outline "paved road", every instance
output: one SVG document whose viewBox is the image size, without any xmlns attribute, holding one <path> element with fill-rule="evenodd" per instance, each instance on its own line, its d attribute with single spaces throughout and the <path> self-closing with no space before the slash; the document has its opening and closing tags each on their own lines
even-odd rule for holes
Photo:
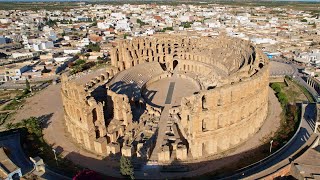
<svg viewBox="0 0 320 180">
<path fill-rule="evenodd" d="M 315 104 L 307 104 L 302 105 L 302 119 L 301 126 L 296 137 L 293 140 L 288 146 L 272 157 L 258 165 L 252 167 L 239 172 L 236 174 L 232 176 L 222 179 L 240 179 L 245 178 L 263 171 L 268 169 L 275 165 L 283 160 L 287 159 L 291 155 L 296 152 L 299 148 L 303 146 L 313 132 L 316 116 L 315 110 L 316 106 Z"/>
<path fill-rule="evenodd" d="M 270 61 L 270 76 L 274 76 L 287 75 L 291 76 L 292 75 L 296 72 L 296 68 L 293 67 L 289 64 L 276 61 Z"/>
<path fill-rule="evenodd" d="M 289 63 L 286 61 L 282 59 L 278 59 L 276 60 L 270 61 L 271 66 L 270 71 L 270 76 L 286 76 L 284 75 L 292 76 L 294 80 L 306 88 L 311 94 L 314 98 L 314 99 L 318 99 L 319 94 L 318 93 L 315 89 L 305 82 L 307 81 L 303 80 L 307 78 L 308 77 L 301 73 L 301 71 L 303 68 L 297 65 L 290 62 Z"/>
</svg>

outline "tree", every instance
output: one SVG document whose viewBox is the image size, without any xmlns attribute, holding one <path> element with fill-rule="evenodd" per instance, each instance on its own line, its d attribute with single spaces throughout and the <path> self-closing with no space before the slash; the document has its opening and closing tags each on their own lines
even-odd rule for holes
<svg viewBox="0 0 320 180">
<path fill-rule="evenodd" d="M 26 90 L 29 91 L 31 90 L 31 87 L 29 82 L 27 78 L 26 81 Z"/>
<path fill-rule="evenodd" d="M 183 22 L 182 25 L 184 28 L 190 28 L 191 27 L 191 23 L 189 22 Z"/>
<path fill-rule="evenodd" d="M 129 179 L 134 179 L 134 175 L 133 166 L 130 160 L 127 158 L 123 156 L 121 156 L 120 163 L 120 173 L 124 176 L 128 176 L 131 178 Z"/>
<path fill-rule="evenodd" d="M 14 126 L 13 123 L 9 123 L 7 124 L 6 125 L 6 129 L 8 130 L 13 129 Z"/>
<path fill-rule="evenodd" d="M 280 91 L 277 95 L 280 102 L 282 106 L 286 106 L 288 103 L 288 99 L 285 93 L 281 92 Z"/>
<path fill-rule="evenodd" d="M 302 19 L 301 22 L 309 22 L 305 19 Z"/>
<path fill-rule="evenodd" d="M 31 117 L 23 121 L 23 123 L 28 130 L 28 132 L 34 134 L 39 137 L 43 136 L 42 135 L 42 131 L 40 122 L 38 118 L 34 117 Z"/>
<path fill-rule="evenodd" d="M 91 43 L 90 41 L 89 45 L 86 46 L 87 49 L 89 50 L 89 49 L 93 51 L 100 52 L 101 49 L 99 44 L 97 43 Z"/>
<path fill-rule="evenodd" d="M 272 89 L 277 93 L 279 93 L 281 90 L 281 88 L 280 84 L 276 83 L 273 83 L 271 86 Z"/>
</svg>

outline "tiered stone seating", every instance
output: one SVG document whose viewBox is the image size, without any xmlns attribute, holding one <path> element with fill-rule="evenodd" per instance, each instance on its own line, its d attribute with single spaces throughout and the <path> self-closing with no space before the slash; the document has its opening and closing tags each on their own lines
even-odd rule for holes
<svg viewBox="0 0 320 180">
<path fill-rule="evenodd" d="M 163 71 L 159 63 L 155 62 L 150 62 L 152 63 L 146 63 L 138 65 L 127 70 L 122 73 L 126 73 L 121 77 L 120 81 L 125 82 L 123 83 L 129 84 L 133 83 L 137 84 L 137 86 L 141 88 L 145 83 L 154 77 L 158 75 L 163 73 Z"/>
</svg>

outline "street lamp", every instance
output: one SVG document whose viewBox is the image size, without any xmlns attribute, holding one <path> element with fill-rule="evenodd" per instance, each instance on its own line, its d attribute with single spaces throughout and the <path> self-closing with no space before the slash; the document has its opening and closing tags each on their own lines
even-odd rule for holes
<svg viewBox="0 0 320 180">
<path fill-rule="evenodd" d="M 273 139 L 272 141 L 271 139 L 270 144 L 270 153 L 271 155 L 272 147 Z"/>
<path fill-rule="evenodd" d="M 54 149 L 51 150 L 54 152 L 55 160 L 58 167 L 58 163 L 56 154 L 56 150 Z"/>
</svg>

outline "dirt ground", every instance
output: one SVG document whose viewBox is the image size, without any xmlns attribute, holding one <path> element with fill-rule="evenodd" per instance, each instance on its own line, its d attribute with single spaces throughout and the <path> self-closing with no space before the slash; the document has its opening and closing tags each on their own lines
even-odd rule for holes
<svg viewBox="0 0 320 180">
<path fill-rule="evenodd" d="M 39 117 L 44 122 L 44 137 L 47 142 L 54 145 L 54 146 L 61 155 L 84 167 L 88 167 L 99 172 L 113 176 L 119 176 L 118 170 L 111 166 L 116 164 L 113 162 L 102 161 L 101 158 L 83 149 L 69 138 L 65 130 L 63 115 L 63 109 L 60 91 L 61 86 L 59 85 L 51 85 L 42 91 L 27 99 L 25 104 L 14 116 L 14 122 L 18 122 L 24 119 L 32 116 Z M 280 119 L 281 107 L 271 88 L 270 87 L 269 96 L 269 114 L 267 119 L 261 128 L 259 132 L 246 142 L 224 156 L 229 155 L 234 156 L 227 161 L 220 161 L 220 164 L 215 163 L 211 165 L 207 163 L 206 167 L 198 169 L 194 174 L 198 174 L 205 173 L 208 169 L 212 170 L 224 166 L 233 161 L 243 157 L 235 155 L 251 149 L 260 146 L 266 137 L 270 137 L 270 132 L 275 132 L 280 124 Z"/>
</svg>

